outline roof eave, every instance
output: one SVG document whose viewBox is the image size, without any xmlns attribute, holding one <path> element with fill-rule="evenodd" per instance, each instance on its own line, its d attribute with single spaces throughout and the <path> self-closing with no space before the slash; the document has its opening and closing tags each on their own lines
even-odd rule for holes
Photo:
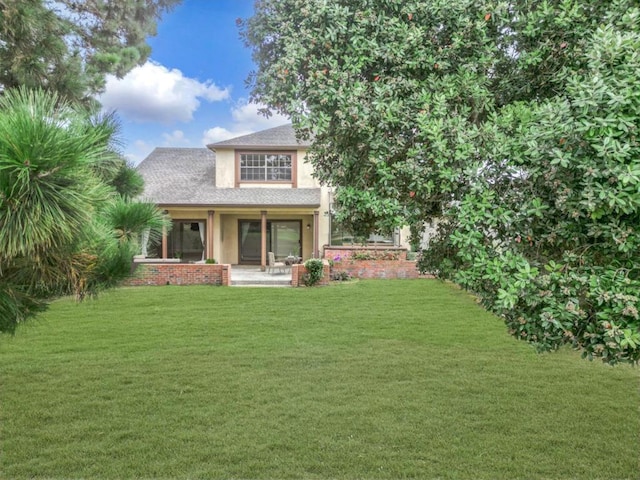
<svg viewBox="0 0 640 480">
<path fill-rule="evenodd" d="M 160 208 L 183 207 L 194 208 L 207 208 L 211 209 L 220 208 L 244 208 L 251 209 L 268 207 L 269 208 L 318 208 L 322 205 L 320 203 L 312 204 L 258 204 L 252 205 L 244 203 L 212 204 L 207 203 L 203 204 L 187 203 L 155 203 Z"/>
<path fill-rule="evenodd" d="M 273 150 L 291 150 L 308 149 L 310 145 L 299 145 L 301 144 L 293 145 L 262 145 L 230 144 L 221 145 L 217 144 L 210 144 L 206 147 L 215 152 L 218 149 L 233 149 L 254 150 L 258 151 Z"/>
</svg>

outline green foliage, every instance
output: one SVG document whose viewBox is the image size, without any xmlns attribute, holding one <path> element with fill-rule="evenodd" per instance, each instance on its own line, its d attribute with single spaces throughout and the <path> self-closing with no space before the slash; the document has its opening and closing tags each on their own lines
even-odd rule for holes
<svg viewBox="0 0 640 480">
<path fill-rule="evenodd" d="M 390 250 L 381 251 L 373 250 L 361 250 L 357 251 L 354 251 L 348 258 L 355 260 L 398 260 L 400 255 L 399 256 L 399 252 Z"/>
<path fill-rule="evenodd" d="M 128 243 L 139 242 L 139 235 L 146 229 L 150 229 L 148 240 L 152 243 L 158 243 L 161 239 L 163 227 L 169 228 L 170 223 L 156 205 L 150 202 L 129 200 L 122 197 L 118 197 L 113 201 L 108 203 L 103 211 L 101 216 L 108 226 L 115 230 L 115 235 L 118 241 Z"/>
<path fill-rule="evenodd" d="M 544 350 L 554 350 L 567 343 L 609 363 L 640 361 L 640 323 L 638 319 L 640 282 L 640 92 L 637 81 L 640 66 L 640 8 L 631 0 L 608 2 L 565 0 L 542 2 L 510 2 L 337 0 L 320 3 L 307 0 L 257 1 L 255 17 L 241 23 L 242 35 L 253 51 L 258 70 L 252 74 L 253 99 L 291 117 L 300 135 L 314 139 L 310 157 L 321 180 L 338 187 L 339 221 L 354 231 L 388 230 L 401 223 L 409 224 L 417 237 L 425 221 L 436 215 L 449 219 L 439 225 L 439 237 L 420 258 L 420 266 L 477 293 L 484 306 L 504 317 L 510 332 Z"/>
<path fill-rule="evenodd" d="M 352 278 L 350 274 L 346 271 L 332 271 L 331 274 L 331 280 L 336 281 L 348 281 Z"/>
<path fill-rule="evenodd" d="M 56 295 L 75 294 L 80 299 L 102 287 L 113 285 L 129 273 L 131 258 L 138 251 L 140 234 L 149 229 L 149 239 L 156 239 L 166 221 L 155 205 L 134 202 L 124 199 L 107 183 L 108 171 L 121 159 L 113 149 L 113 118 L 90 121 L 85 113 L 55 95 L 39 90 L 18 89 L 5 92 L 0 98 L 0 317 L 0 331 L 14 332 L 17 325 L 43 309 L 48 299 Z"/>
<path fill-rule="evenodd" d="M 101 127 L 87 128 L 84 116 L 56 96 L 37 91 L 20 90 L 6 92 L 0 99 L 0 286 L 1 303 L 7 315 L 2 323 L 2 331 L 13 331 L 16 325 L 43 308 L 43 300 L 51 295 L 63 293 L 78 293 L 86 289 L 87 273 L 95 262 L 96 252 L 82 248 L 82 243 L 89 238 L 87 226 L 92 224 L 97 205 L 108 200 L 112 191 L 93 174 L 93 167 L 111 154 Z"/>
<path fill-rule="evenodd" d="M 133 167 L 128 164 L 124 161 L 122 161 L 116 174 L 110 183 L 122 197 L 130 199 L 134 198 L 142 194 L 144 187 L 144 181 L 140 173 Z"/>
<path fill-rule="evenodd" d="M 105 145 L 100 143 L 101 131 L 86 128 L 84 121 L 67 103 L 60 104 L 57 95 L 48 95 L 41 91 L 32 92 L 22 89 L 15 92 L 8 92 L 0 98 L 0 196 L 1 205 L 0 214 L 0 254 L 4 259 L 19 256 L 36 256 L 69 243 L 91 218 L 96 202 L 106 199 L 109 193 L 102 183 L 91 173 L 90 168 L 109 153 Z"/>
<path fill-rule="evenodd" d="M 639 49 L 638 10 L 632 10 L 617 23 L 597 29 L 585 45 L 585 68 L 575 72 L 566 72 L 565 96 L 534 103 L 520 103 L 503 108 L 492 123 L 483 126 L 483 134 L 494 143 L 495 154 L 510 159 L 501 164 L 503 171 L 486 172 L 476 177 L 473 187 L 449 213 L 455 218 L 440 247 L 449 252 L 436 267 L 443 277 L 452 279 L 478 294 L 487 307 L 503 316 L 512 334 L 535 343 L 542 350 L 555 349 L 567 342 L 581 349 L 587 358 L 599 357 L 610 363 L 625 361 L 637 363 L 640 358 L 640 324 L 638 316 L 640 305 L 640 189 L 640 146 L 635 138 L 640 119 L 640 95 L 631 87 L 640 68 Z"/>
<path fill-rule="evenodd" d="M 207 264 L 217 264 L 217 263 L 216 259 L 212 258 L 207 258 L 205 262 Z"/>
<path fill-rule="evenodd" d="M 18 324 L 45 308 L 47 299 L 53 296 L 72 293 L 81 298 L 100 287 L 113 285 L 129 272 L 131 255 L 137 253 L 139 234 L 150 229 L 151 240 L 156 235 L 160 219 L 153 206 L 137 205 L 118 198 L 131 199 L 142 191 L 142 179 L 118 153 L 117 135 L 119 127 L 113 116 L 91 117 L 68 101 L 95 107 L 94 95 L 103 89 L 107 74 L 121 77 L 148 58 L 147 36 L 155 33 L 155 25 L 162 13 L 172 8 L 179 0 L 155 0 L 108 2 L 80 2 L 73 0 L 7 0 L 0 3 L 0 218 L 0 331 L 13 332 Z"/>
<path fill-rule="evenodd" d="M 156 33 L 156 23 L 162 14 L 172 8 L 180 0 L 125 0 L 114 2 L 90 2 L 71 0 L 4 0 L 0 9 L 0 85 L 5 89 L 23 86 L 30 88 L 43 88 L 57 93 L 63 98 L 88 101 L 91 94 L 99 92 L 104 88 L 106 74 L 112 74 L 121 77 L 134 67 L 144 63 L 149 55 L 150 49 L 146 42 L 147 37 Z"/>
<path fill-rule="evenodd" d="M 308 259 L 304 264 L 306 271 L 303 280 L 306 286 L 313 286 L 319 283 L 323 276 L 324 266 L 322 259 Z"/>
</svg>

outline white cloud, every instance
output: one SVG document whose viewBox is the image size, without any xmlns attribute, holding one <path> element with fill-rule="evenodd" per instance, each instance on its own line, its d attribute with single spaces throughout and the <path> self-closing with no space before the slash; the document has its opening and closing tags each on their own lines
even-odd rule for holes
<svg viewBox="0 0 640 480">
<path fill-rule="evenodd" d="M 260 130 L 289 123 L 289 118 L 279 114 L 273 114 L 268 118 L 258 112 L 259 110 L 265 106 L 259 104 L 249 103 L 243 101 L 236 107 L 232 109 L 232 117 L 235 123 L 242 125 L 247 125 L 249 129 Z"/>
<path fill-rule="evenodd" d="M 106 110 L 116 109 L 122 116 L 138 122 L 154 122 L 168 124 L 178 121 L 185 122 L 192 120 L 193 114 L 198 108 L 201 100 L 212 102 L 228 99 L 230 92 L 228 88 L 222 89 L 209 80 L 204 83 L 192 78 L 185 77 L 179 69 L 169 69 L 157 63 L 149 61 L 143 65 L 135 68 L 121 80 L 112 75 L 107 78 L 106 91 L 98 98 Z"/>
<path fill-rule="evenodd" d="M 184 132 L 180 130 L 175 130 L 170 133 L 163 133 L 164 142 L 165 146 L 174 146 L 188 144 L 190 143 L 190 139 L 186 138 Z"/>
<path fill-rule="evenodd" d="M 229 129 L 219 126 L 212 127 L 203 133 L 202 143 L 206 145 L 232 138 L 249 134 L 258 131 L 282 125 L 291 122 L 288 118 L 279 114 L 274 114 L 268 118 L 259 113 L 258 110 L 262 108 L 262 105 L 250 103 L 242 100 L 231 111 L 231 116 L 233 120 L 233 124 Z"/>
<path fill-rule="evenodd" d="M 214 127 L 205 131 L 203 136 L 202 143 L 205 145 L 248 134 L 253 132 L 252 130 L 240 131 L 235 130 L 231 131 L 225 128 L 221 127 Z"/>
<path fill-rule="evenodd" d="M 143 140 L 140 139 L 133 142 L 132 150 L 131 149 L 125 153 L 125 157 L 131 164 L 135 166 L 137 165 L 148 156 L 155 147 Z"/>
<path fill-rule="evenodd" d="M 143 140 L 136 140 L 134 143 L 135 148 L 139 150 L 146 150 L 153 147 L 145 141 Z"/>
</svg>

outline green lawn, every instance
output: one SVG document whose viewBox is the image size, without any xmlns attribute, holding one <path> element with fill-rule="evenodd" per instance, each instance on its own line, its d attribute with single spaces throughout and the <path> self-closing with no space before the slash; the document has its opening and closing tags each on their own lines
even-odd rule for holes
<svg viewBox="0 0 640 480">
<path fill-rule="evenodd" d="M 607 366 L 582 360 L 572 350 L 538 356 L 530 347 L 507 336 L 503 322 L 480 309 L 467 294 L 435 280 L 363 281 L 316 289 L 193 287 L 122 288 L 80 305 L 66 299 L 55 302 L 48 313 L 20 329 L 15 337 L 0 337 L 0 478 L 425 478 L 478 479 L 515 478 L 613 479 L 640 478 L 640 375 L 637 368 Z"/>
</svg>

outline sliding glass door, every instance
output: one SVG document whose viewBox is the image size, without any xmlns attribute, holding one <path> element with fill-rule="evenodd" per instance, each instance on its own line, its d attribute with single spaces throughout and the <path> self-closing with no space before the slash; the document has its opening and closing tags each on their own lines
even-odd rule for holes
<svg viewBox="0 0 640 480">
<path fill-rule="evenodd" d="M 190 262 L 204 260 L 205 254 L 205 244 L 206 222 L 201 220 L 174 220 L 172 228 L 168 235 L 167 240 L 168 254 L 169 258 L 179 258 L 186 262 Z M 161 257 L 161 246 L 159 246 L 159 252 L 158 256 Z"/>
<path fill-rule="evenodd" d="M 267 223 L 267 233 L 266 237 L 267 251 L 274 252 L 276 258 L 283 258 L 289 255 L 293 255 L 302 256 L 301 247 L 301 221 L 297 220 L 269 220 Z M 239 220 L 239 264 L 260 264 L 261 258 L 261 224 L 260 220 Z"/>
</svg>

